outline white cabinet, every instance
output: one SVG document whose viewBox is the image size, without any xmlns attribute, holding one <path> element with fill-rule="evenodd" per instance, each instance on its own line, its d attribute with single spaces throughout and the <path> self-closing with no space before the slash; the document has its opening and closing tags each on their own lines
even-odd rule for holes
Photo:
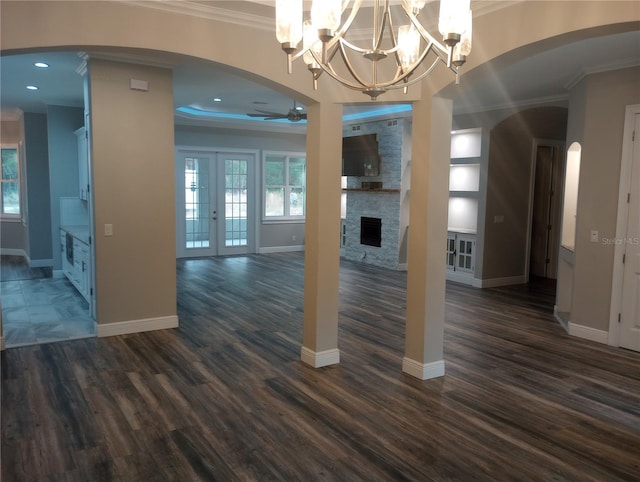
<svg viewBox="0 0 640 482">
<path fill-rule="evenodd" d="M 89 188 L 88 161 L 89 163 L 88 146 L 87 131 L 85 127 L 83 127 L 75 131 L 77 138 L 78 160 L 79 190 L 79 198 L 83 200 L 88 200 Z"/>
<path fill-rule="evenodd" d="M 90 261 L 89 247 L 87 243 L 65 230 L 61 230 L 60 234 L 62 262 L 63 273 L 86 300 L 90 301 L 91 292 Z"/>
<path fill-rule="evenodd" d="M 475 254 L 476 238 L 474 234 L 457 233 L 449 232 L 447 239 L 446 264 L 448 270 L 453 271 L 473 274 L 475 270 Z"/>
</svg>

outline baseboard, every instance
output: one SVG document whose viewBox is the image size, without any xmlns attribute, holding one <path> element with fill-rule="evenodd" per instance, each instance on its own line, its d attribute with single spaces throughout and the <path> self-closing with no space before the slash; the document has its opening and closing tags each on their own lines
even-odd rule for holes
<svg viewBox="0 0 640 482">
<path fill-rule="evenodd" d="M 463 274 L 458 272 L 447 270 L 446 275 L 446 280 L 475 287 L 481 287 L 482 280 L 477 279 L 472 276 L 474 275 L 468 274 Z"/>
<path fill-rule="evenodd" d="M 423 364 L 404 356 L 402 366 L 402 371 L 418 379 L 425 380 L 444 376 L 445 372 L 445 367 L 444 360 Z"/>
<path fill-rule="evenodd" d="M 526 284 L 529 280 L 523 275 L 519 275 L 519 276 L 499 278 L 485 279 L 480 280 L 480 288 L 491 288 L 505 286 L 521 284 Z"/>
<path fill-rule="evenodd" d="M 399 263 L 397 269 L 399 271 L 408 271 L 408 264 L 406 263 Z"/>
<path fill-rule="evenodd" d="M 27 262 L 30 268 L 34 268 L 51 267 L 55 264 L 53 259 L 44 259 L 32 260 L 28 258 L 27 257 Z"/>
<path fill-rule="evenodd" d="M 5 338 L 4 337 L 0 337 L 0 351 L 4 351 L 6 347 L 5 340 Z"/>
<path fill-rule="evenodd" d="M 304 363 L 316 368 L 317 368 L 340 363 L 340 353 L 338 349 L 327 350 L 319 352 L 315 352 L 303 346 L 301 349 L 301 359 Z"/>
<path fill-rule="evenodd" d="M 608 344 L 608 332 L 570 322 L 568 324 L 568 333 L 573 336 L 604 344 Z"/>
<path fill-rule="evenodd" d="M 567 316 L 567 319 L 563 318 L 562 314 L 566 314 L 563 312 L 559 312 L 558 309 L 557 305 L 554 305 L 554 310 L 553 315 L 556 320 L 563 328 L 568 334 L 569 332 L 569 321 Z"/>
<path fill-rule="evenodd" d="M 177 328 L 180 324 L 177 316 L 162 317 L 127 321 L 102 324 L 97 323 L 97 337 L 105 337 L 152 331 L 166 329 Z"/>
<path fill-rule="evenodd" d="M 26 258 L 27 257 L 25 251 L 22 249 L 2 248 L 0 248 L 0 255 L 13 256 L 18 256 Z"/>
<path fill-rule="evenodd" d="M 304 251 L 304 245 L 292 245 L 290 246 L 283 246 L 263 247 L 259 248 L 258 253 L 261 254 L 277 253 L 288 252 L 297 252 Z"/>
</svg>

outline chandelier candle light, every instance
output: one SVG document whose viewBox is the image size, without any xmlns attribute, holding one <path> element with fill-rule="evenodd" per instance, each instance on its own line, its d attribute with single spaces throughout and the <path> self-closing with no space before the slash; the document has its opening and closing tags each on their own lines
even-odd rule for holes
<svg viewBox="0 0 640 482">
<path fill-rule="evenodd" d="M 317 80 L 323 71 L 346 87 L 363 92 L 374 100 L 381 94 L 389 90 L 403 88 L 406 92 L 408 87 L 426 78 L 441 61 L 455 74 L 458 82 L 459 71 L 471 49 L 472 17 L 469 0 L 440 0 L 439 30 L 442 36 L 442 43 L 437 40 L 423 27 L 418 18 L 427 1 L 401 0 L 402 16 L 407 22 L 394 31 L 390 0 L 370 0 L 364 3 L 373 4 L 373 24 L 370 45 L 364 48 L 356 45 L 345 38 L 363 4 L 363 0 L 313 0 L 309 19 L 303 22 L 303 0 L 276 0 L 276 36 L 287 56 L 288 72 L 292 73 L 292 62 L 301 56 L 312 74 L 314 89 L 317 89 Z M 367 76 L 358 71 L 356 63 L 363 58 L 371 61 Z M 342 14 L 348 12 L 344 23 L 340 25 Z M 303 42 L 302 50 L 298 49 L 299 41 Z"/>
</svg>

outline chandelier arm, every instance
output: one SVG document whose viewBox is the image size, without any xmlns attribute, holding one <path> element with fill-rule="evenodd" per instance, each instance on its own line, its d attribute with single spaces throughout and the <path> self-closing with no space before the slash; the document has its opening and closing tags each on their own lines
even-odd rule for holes
<svg viewBox="0 0 640 482">
<path fill-rule="evenodd" d="M 358 13 L 361 6 L 363 0 L 354 0 L 353 5 L 351 11 L 349 15 L 343 24 L 339 29 L 334 35 L 334 37 L 325 44 L 327 49 L 327 50 L 336 44 L 340 42 L 340 40 L 351 26 L 355 18 Z M 348 1 L 346 2 L 348 6 Z"/>
<path fill-rule="evenodd" d="M 438 66 L 439 62 L 442 62 L 442 59 L 438 57 L 432 64 L 428 69 L 415 78 L 407 81 L 403 83 L 397 83 L 383 87 L 387 90 L 396 90 L 402 88 L 406 88 L 411 86 L 421 81 L 427 76 Z"/>
<path fill-rule="evenodd" d="M 347 55 L 342 42 L 338 45 L 340 45 L 340 52 L 345 65 L 350 73 L 357 83 L 364 87 L 370 87 L 370 83 L 365 82 L 360 75 L 356 72 Z"/>
<path fill-rule="evenodd" d="M 441 58 L 446 62 L 447 58 L 449 55 L 448 51 L 451 50 L 440 42 L 427 31 L 422 25 L 410 8 L 407 7 L 405 0 L 402 5 L 404 10 L 406 14 L 409 18 L 414 26 L 418 31 L 424 40 L 429 43 L 435 46 L 434 52 Z"/>
<path fill-rule="evenodd" d="M 379 0 L 376 0 L 374 7 L 374 28 L 375 26 L 373 43 L 372 47 L 374 51 L 379 50 L 384 38 L 385 28 L 389 19 L 389 0 L 385 0 L 384 8 L 381 22 L 379 16 L 380 3 Z M 377 32 L 377 36 L 375 35 Z"/>
</svg>

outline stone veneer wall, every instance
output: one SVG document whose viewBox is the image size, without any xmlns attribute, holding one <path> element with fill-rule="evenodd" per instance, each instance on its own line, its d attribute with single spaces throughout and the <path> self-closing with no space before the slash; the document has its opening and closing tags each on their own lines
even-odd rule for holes
<svg viewBox="0 0 640 482">
<path fill-rule="evenodd" d="M 344 127 L 343 132 L 344 137 L 374 133 L 378 134 L 380 161 L 380 175 L 375 177 L 347 177 L 347 189 L 361 189 L 362 182 L 379 181 L 383 183 L 382 191 L 347 191 L 347 204 L 345 224 L 346 230 L 346 241 L 342 252 L 346 259 L 398 270 L 399 264 L 399 256 L 405 233 L 405 226 L 401 227 L 401 201 L 404 195 L 403 186 L 407 184 L 402 182 L 404 167 L 407 163 L 406 148 L 405 119 L 394 119 L 354 124 Z M 382 219 L 381 247 L 377 247 L 360 244 L 360 219 L 363 216 Z"/>
</svg>

